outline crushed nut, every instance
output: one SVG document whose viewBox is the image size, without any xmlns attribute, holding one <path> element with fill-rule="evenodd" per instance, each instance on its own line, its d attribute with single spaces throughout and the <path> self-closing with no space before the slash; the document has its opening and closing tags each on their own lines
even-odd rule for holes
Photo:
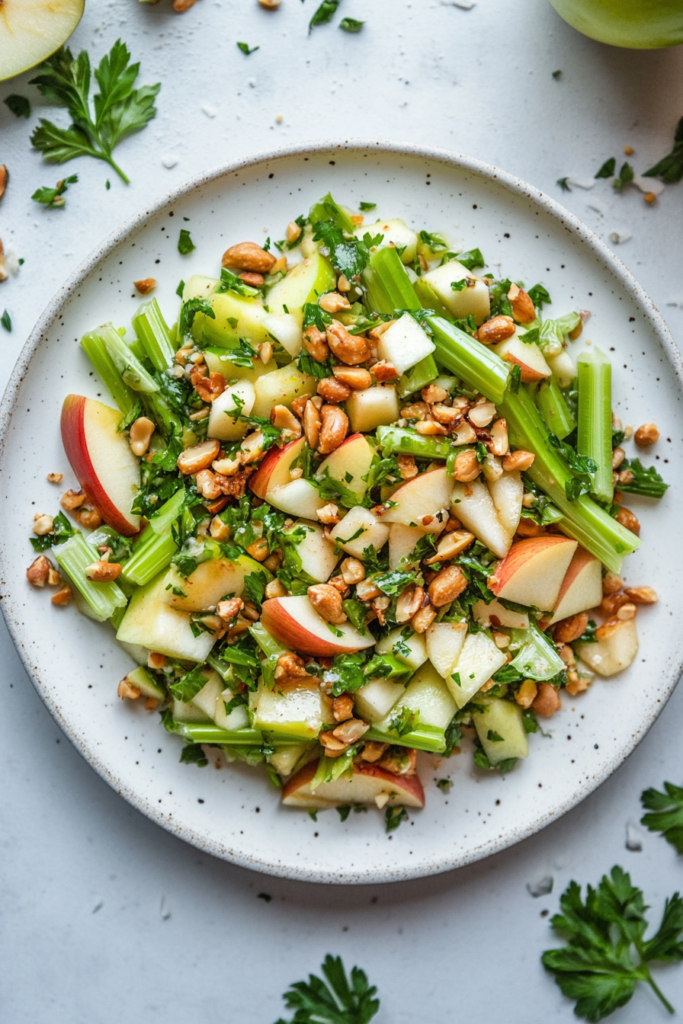
<svg viewBox="0 0 683 1024">
<path fill-rule="evenodd" d="M 415 428 L 417 432 L 422 435 L 429 436 L 438 435 L 442 436 L 447 434 L 447 428 L 435 420 L 429 419 L 424 419 L 416 423 Z"/>
<path fill-rule="evenodd" d="M 586 630 L 588 623 L 588 616 L 586 612 L 581 612 L 560 621 L 554 626 L 553 639 L 557 644 L 559 642 L 569 644 L 578 639 Z"/>
<path fill-rule="evenodd" d="M 366 741 L 363 749 L 361 753 L 361 760 L 371 763 L 377 762 L 381 759 L 388 748 L 388 744 L 375 741 Z"/>
<path fill-rule="evenodd" d="M 393 364 L 386 360 L 380 360 L 370 367 L 370 371 L 374 376 L 378 383 L 383 383 L 392 380 L 398 379 L 400 375 Z"/>
<path fill-rule="evenodd" d="M 166 664 L 167 660 L 166 656 L 158 652 L 149 651 L 147 659 L 147 666 L 152 669 L 157 670 L 161 670 Z"/>
<path fill-rule="evenodd" d="M 338 506 L 332 503 L 329 503 L 317 510 L 316 514 L 320 522 L 328 525 L 339 523 L 341 518 Z"/>
<path fill-rule="evenodd" d="M 85 493 L 81 490 L 77 492 L 72 489 L 68 489 L 62 496 L 60 500 L 60 504 L 63 509 L 68 512 L 71 512 L 82 506 L 86 499 Z"/>
<path fill-rule="evenodd" d="M 269 554 L 269 549 L 267 540 L 262 537 L 253 542 L 249 545 L 245 549 L 251 557 L 260 562 L 265 561 Z"/>
<path fill-rule="evenodd" d="M 44 554 L 40 554 L 32 563 L 26 571 L 26 578 L 31 585 L 42 589 L 47 584 L 50 570 L 52 565 L 48 558 Z"/>
<path fill-rule="evenodd" d="M 454 531 L 444 534 L 437 545 L 435 554 L 424 560 L 425 564 L 435 564 L 453 559 L 474 542 L 475 535 L 465 530 L 454 530 Z"/>
<path fill-rule="evenodd" d="M 620 447 L 616 447 L 613 451 L 612 460 L 612 466 L 613 470 L 617 470 L 624 460 L 626 454 L 624 450 Z"/>
<path fill-rule="evenodd" d="M 229 270 L 251 271 L 263 274 L 269 273 L 277 260 L 274 256 L 255 243 L 251 242 L 243 242 L 228 248 L 224 253 L 222 259 L 222 266 Z"/>
<path fill-rule="evenodd" d="M 60 586 L 63 581 L 62 576 L 59 571 L 58 571 L 51 566 L 49 570 L 48 575 L 47 584 L 51 587 L 56 586 Z"/>
<path fill-rule="evenodd" d="M 361 367 L 343 366 L 334 366 L 333 371 L 335 377 L 353 390 L 364 390 L 368 388 L 372 385 L 372 377 L 369 371 Z"/>
<path fill-rule="evenodd" d="M 129 699 L 136 700 L 141 696 L 141 692 L 139 688 L 129 683 L 126 676 L 119 684 L 118 687 L 117 694 L 120 699 Z"/>
<path fill-rule="evenodd" d="M 470 409 L 467 417 L 471 424 L 477 428 L 483 428 L 489 426 L 496 415 L 496 408 L 493 402 L 484 402 L 476 405 Z"/>
<path fill-rule="evenodd" d="M 468 579 L 457 565 L 451 565 L 441 570 L 434 579 L 429 586 L 428 593 L 431 604 L 437 608 L 449 603 L 457 598 L 468 586 Z"/>
<path fill-rule="evenodd" d="M 640 525 L 639 521 L 632 511 L 622 505 L 615 517 L 617 521 L 628 530 L 638 536 L 640 535 Z"/>
<path fill-rule="evenodd" d="M 272 599 L 287 596 L 288 592 L 282 583 L 277 579 L 268 582 L 265 588 L 265 597 L 268 599 Z"/>
<path fill-rule="evenodd" d="M 602 582 L 602 588 L 603 594 L 608 595 L 618 593 L 623 587 L 623 581 L 618 575 L 610 571 L 607 571 L 604 576 Z"/>
<path fill-rule="evenodd" d="M 332 730 L 334 737 L 348 745 L 357 742 L 370 728 L 369 724 L 360 719 L 351 718 Z"/>
<path fill-rule="evenodd" d="M 322 295 L 318 301 L 319 306 L 326 312 L 331 314 L 339 312 L 343 310 L 349 310 L 351 306 L 348 299 L 345 296 L 333 291 Z"/>
<path fill-rule="evenodd" d="M 139 293 L 144 295 L 149 293 L 155 288 L 157 283 L 156 279 L 149 277 L 151 278 L 142 279 L 134 282 L 134 286 Z"/>
<path fill-rule="evenodd" d="M 317 362 L 323 362 L 329 357 L 329 349 L 326 339 L 326 335 L 314 326 L 310 326 L 303 332 L 302 339 L 302 344 L 307 353 Z"/>
<path fill-rule="evenodd" d="M 418 474 L 418 468 L 413 455 L 399 455 L 397 458 L 398 467 L 402 478 L 405 481 L 412 479 Z"/>
<path fill-rule="evenodd" d="M 141 457 L 147 452 L 153 434 L 155 429 L 155 423 L 146 417 L 138 417 L 131 425 L 129 431 L 129 441 L 131 450 L 135 456 Z"/>
<path fill-rule="evenodd" d="M 335 403 L 344 401 L 349 398 L 352 393 L 352 388 L 335 376 L 318 380 L 317 391 L 326 401 Z"/>
<path fill-rule="evenodd" d="M 346 748 L 348 744 L 334 736 L 332 732 L 324 732 L 319 735 L 318 739 L 321 745 L 325 748 L 325 752 L 328 757 L 332 757 L 339 756 Z"/>
<path fill-rule="evenodd" d="M 308 597 L 314 609 L 323 619 L 335 625 L 341 624 L 347 621 L 347 617 L 342 608 L 342 597 L 336 588 L 328 584 L 316 584 L 308 588 Z"/>
<path fill-rule="evenodd" d="M 219 617 L 227 622 L 233 620 L 245 607 L 244 601 L 238 597 L 234 597 L 219 602 L 216 607 L 216 612 Z"/>
<path fill-rule="evenodd" d="M 523 472 L 529 469 L 535 459 L 535 455 L 529 451 L 519 450 L 506 455 L 503 461 L 503 468 L 506 472 L 517 471 Z"/>
<path fill-rule="evenodd" d="M 79 525 L 92 530 L 96 529 L 102 524 L 102 518 L 99 512 L 89 504 L 87 504 L 78 509 L 75 513 L 75 517 Z"/>
<path fill-rule="evenodd" d="M 425 633 L 436 617 L 437 613 L 435 609 L 428 604 L 414 615 L 411 621 L 412 630 L 417 633 Z"/>
<path fill-rule="evenodd" d="M 517 704 L 524 708 L 530 707 L 536 698 L 538 690 L 537 684 L 532 680 L 526 678 L 515 695 L 515 700 Z"/>
<path fill-rule="evenodd" d="M 345 693 L 334 698 L 332 705 L 332 713 L 335 721 L 340 723 L 353 718 L 354 708 L 353 698 L 349 694 Z"/>
<path fill-rule="evenodd" d="M 538 693 L 531 705 L 536 714 L 545 717 L 551 717 L 555 712 L 561 708 L 561 701 L 557 690 L 552 684 L 545 682 L 538 683 Z"/>
<path fill-rule="evenodd" d="M 304 408 L 303 419 L 303 427 L 307 442 L 312 449 L 317 448 L 320 432 L 322 422 L 320 413 L 314 402 L 309 400 Z"/>
<path fill-rule="evenodd" d="M 109 552 L 99 560 L 86 567 L 84 571 L 87 579 L 94 582 L 110 582 L 118 578 L 122 571 L 122 565 L 117 563 L 111 563 L 109 560 Z"/>
<path fill-rule="evenodd" d="M 185 449 L 178 458 L 177 463 L 178 469 L 185 475 L 193 474 L 209 467 L 219 454 L 220 448 L 220 442 L 215 439 L 211 439 L 203 442 L 195 446 Z"/>
<path fill-rule="evenodd" d="M 657 426 L 653 423 L 646 423 L 637 428 L 634 434 L 634 440 L 637 446 L 647 446 L 656 442 L 659 438 L 660 434 Z"/>
<path fill-rule="evenodd" d="M 54 530 L 54 518 L 46 514 L 37 514 L 34 518 L 32 529 L 33 533 L 39 536 L 43 536 L 53 532 Z"/>
<path fill-rule="evenodd" d="M 291 411 L 284 405 L 275 405 L 272 410 L 270 416 L 270 422 L 279 429 L 291 431 L 295 436 L 300 436 L 302 432 L 301 424 Z"/>
<path fill-rule="evenodd" d="M 370 347 L 367 339 L 360 335 L 352 335 L 340 322 L 334 321 L 326 328 L 326 338 L 330 349 L 339 360 L 347 365 L 354 365 L 366 362 L 370 355 Z"/>
<path fill-rule="evenodd" d="M 453 474 L 456 481 L 463 482 L 470 482 L 476 479 L 479 475 L 481 471 L 481 465 L 478 460 L 476 452 L 472 449 L 459 453 L 455 460 Z"/>
<path fill-rule="evenodd" d="M 347 435 L 349 424 L 348 415 L 337 405 L 324 405 L 321 411 L 321 426 L 317 449 L 320 454 L 326 455 L 337 449 Z"/>
<path fill-rule="evenodd" d="M 658 602 L 658 595 L 654 589 L 648 586 L 642 586 L 640 587 L 632 587 L 626 588 L 625 593 L 634 604 L 653 604 Z"/>
<path fill-rule="evenodd" d="M 67 584 L 65 584 L 52 596 L 51 601 L 52 604 L 58 606 L 64 606 L 68 605 L 72 595 L 71 587 Z"/>
<path fill-rule="evenodd" d="M 508 339 L 515 334 L 516 328 L 512 318 L 508 316 L 500 315 L 494 317 L 481 326 L 477 332 L 476 336 L 479 341 L 486 345 L 498 343 Z"/>
<path fill-rule="evenodd" d="M 421 393 L 421 397 L 423 401 L 430 405 L 444 402 L 448 397 L 448 391 L 438 385 L 430 384 L 422 388 Z"/>
<path fill-rule="evenodd" d="M 63 473 L 48 473 L 47 476 L 47 481 L 54 484 L 60 484 L 63 478 Z"/>
<path fill-rule="evenodd" d="M 340 568 L 342 578 L 347 585 L 354 585 L 365 579 L 365 567 L 361 561 L 352 557 L 347 557 L 342 562 Z"/>
<path fill-rule="evenodd" d="M 521 324 L 530 323 L 536 318 L 536 314 L 533 301 L 528 294 L 513 283 L 510 288 L 507 297 L 510 303 L 514 320 Z"/>
</svg>

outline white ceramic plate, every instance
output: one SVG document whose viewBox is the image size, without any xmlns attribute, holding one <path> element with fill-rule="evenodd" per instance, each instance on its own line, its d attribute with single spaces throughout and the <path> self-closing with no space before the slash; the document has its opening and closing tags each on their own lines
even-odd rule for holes
<svg viewBox="0 0 683 1024">
<path fill-rule="evenodd" d="M 85 758 L 125 799 L 166 829 L 212 854 L 251 868 L 298 879 L 340 883 L 390 881 L 444 871 L 487 856 L 531 835 L 578 803 L 623 762 L 653 723 L 675 686 L 682 664 L 683 636 L 671 616 L 681 577 L 677 515 L 681 478 L 677 417 L 683 379 L 680 356 L 660 315 L 624 266 L 583 224 L 535 189 L 497 169 L 457 155 L 391 144 L 319 144 L 271 154 L 217 170 L 162 197 L 98 247 L 53 299 L 29 339 L 6 392 L 1 410 L 3 523 L 0 541 L 4 617 L 41 698 Z M 181 741 L 163 732 L 158 716 L 116 699 L 116 685 L 132 664 L 116 644 L 111 629 L 50 605 L 48 593 L 30 589 L 24 575 L 32 554 L 27 540 L 34 511 L 56 511 L 60 491 L 46 482 L 47 472 L 63 471 L 65 487 L 75 485 L 58 437 L 63 396 L 71 391 L 108 400 L 77 344 L 84 331 L 106 320 L 126 326 L 140 301 L 131 282 L 153 275 L 160 281 L 156 294 L 170 321 L 175 317 L 177 283 L 194 272 L 215 273 L 224 248 L 241 240 L 283 237 L 286 224 L 329 189 L 343 203 L 376 202 L 378 216 L 400 216 L 419 228 L 445 231 L 453 247 L 481 247 L 494 273 L 545 284 L 553 297 L 552 313 L 587 307 L 594 313 L 585 336 L 614 354 L 616 407 L 626 424 L 656 420 L 663 435 L 654 452 L 672 490 L 658 508 L 630 500 L 642 520 L 643 549 L 626 563 L 628 583 L 654 585 L 661 596 L 659 606 L 639 612 L 640 653 L 629 671 L 575 699 L 563 696 L 564 709 L 530 740 L 530 758 L 505 777 L 475 771 L 468 751 L 443 763 L 422 754 L 420 771 L 427 793 L 427 807 L 387 838 L 379 813 L 353 814 L 342 824 L 335 812 L 321 813 L 316 823 L 305 813 L 280 808 L 277 794 L 258 771 L 237 765 L 223 771 L 178 764 Z M 179 256 L 176 246 L 180 227 L 189 228 L 197 248 L 190 256 Z M 446 796 L 431 779 L 451 777 L 453 788 Z"/>
</svg>

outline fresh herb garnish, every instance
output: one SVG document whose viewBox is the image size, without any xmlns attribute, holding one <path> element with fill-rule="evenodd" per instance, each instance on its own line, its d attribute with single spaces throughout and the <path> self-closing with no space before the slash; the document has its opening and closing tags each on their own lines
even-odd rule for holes
<svg viewBox="0 0 683 1024">
<path fill-rule="evenodd" d="M 309 33 L 312 28 L 329 22 L 337 11 L 341 0 L 324 0 L 314 13 L 309 23 Z"/>
<path fill-rule="evenodd" d="M 356 33 L 360 32 L 365 22 L 349 17 L 344 17 L 339 24 L 339 28 L 348 33 Z M 375 203 L 369 206 L 361 204 L 361 210 L 374 207 Z"/>
<path fill-rule="evenodd" d="M 180 759 L 180 763 L 191 764 L 195 764 L 199 767 L 204 767 L 208 765 L 208 759 L 200 743 L 188 743 L 182 748 Z"/>
<path fill-rule="evenodd" d="M 185 229 L 180 229 L 179 237 L 177 245 L 177 249 L 180 254 L 186 255 L 194 251 L 196 247 L 191 238 L 189 230 Z"/>
<path fill-rule="evenodd" d="M 463 252 L 456 256 L 457 261 L 459 262 L 469 270 L 472 270 L 476 267 L 481 267 L 485 266 L 485 260 L 480 249 L 474 247 L 474 249 Z"/>
<path fill-rule="evenodd" d="M 598 467 L 596 462 L 588 456 L 579 455 L 571 445 L 559 439 L 556 435 L 549 433 L 548 442 L 562 454 L 575 475 L 565 486 L 565 490 L 568 500 L 575 501 L 583 494 L 590 494 L 593 484 L 593 476 L 597 471 Z"/>
<path fill-rule="evenodd" d="M 74 530 L 71 524 L 64 514 L 61 512 L 54 517 L 53 524 L 53 532 L 37 537 L 31 539 L 32 548 L 36 551 L 43 551 L 53 546 L 64 542 L 74 535 Z"/>
<path fill-rule="evenodd" d="M 660 160 L 651 168 L 643 173 L 645 177 L 660 177 L 665 183 L 671 184 L 679 182 L 683 179 L 683 118 L 681 118 L 677 125 L 674 137 L 674 144 L 671 153 Z"/>
<path fill-rule="evenodd" d="M 310 303 L 306 302 L 303 308 L 303 330 L 305 331 L 308 327 L 313 326 L 317 327 L 322 333 L 325 333 L 326 327 L 333 322 L 330 314 L 325 311 L 316 303 Z"/>
<path fill-rule="evenodd" d="M 658 499 L 662 498 L 669 486 L 653 466 L 647 468 L 643 467 L 639 459 L 623 460 L 619 471 L 630 470 L 633 475 L 633 480 L 626 482 L 619 481 L 617 485 L 619 490 Z"/>
<path fill-rule="evenodd" d="M 259 294 L 259 290 L 246 284 L 240 277 L 226 268 L 222 268 L 220 282 L 216 289 L 217 294 L 224 293 L 230 291 L 246 297 L 252 297 Z"/>
<path fill-rule="evenodd" d="M 542 309 L 544 304 L 552 304 L 551 298 L 546 288 L 542 284 L 537 284 L 528 289 L 528 294 L 537 309 Z"/>
<path fill-rule="evenodd" d="M 359 653 L 354 654 L 341 654 L 334 657 L 332 667 L 326 674 L 325 678 L 332 683 L 332 696 L 337 696 L 344 692 L 354 692 L 366 683 L 367 679 L 363 672 L 364 656 Z"/>
<path fill-rule="evenodd" d="M 261 571 L 255 571 L 245 576 L 244 581 L 244 586 L 250 600 L 260 608 L 264 599 L 267 580 L 265 572 Z"/>
<path fill-rule="evenodd" d="M 112 151 L 126 136 L 145 127 L 156 114 L 155 99 L 161 84 L 133 88 L 139 72 L 139 64 L 129 64 L 130 54 L 125 44 L 117 39 L 108 55 L 104 56 L 94 74 L 99 90 L 93 97 L 94 117 L 90 108 L 91 67 L 88 52 L 82 51 L 75 60 L 68 47 L 62 47 L 40 66 L 41 73 L 29 83 L 37 86 L 42 95 L 67 108 L 73 122 L 68 128 L 61 128 L 42 117 L 31 137 L 31 143 L 49 162 L 62 163 L 77 157 L 88 156 L 106 161 L 128 185 L 129 179 L 113 159 Z"/>
<path fill-rule="evenodd" d="M 368 202 L 360 201 L 359 208 L 362 212 L 366 212 L 375 209 L 377 204 L 373 202 Z M 363 22 L 359 24 L 365 24 Z"/>
<path fill-rule="evenodd" d="M 10 315 L 7 309 L 4 310 L 0 319 L 0 323 L 7 332 L 11 333 L 12 329 L 12 323 Z"/>
<path fill-rule="evenodd" d="M 569 184 L 569 180 L 568 176 L 566 176 L 561 178 L 557 179 L 556 184 L 560 186 L 561 190 L 563 191 L 572 192 L 571 188 Z"/>
<path fill-rule="evenodd" d="M 237 42 L 237 46 L 240 50 L 240 51 L 246 55 L 249 55 L 261 48 L 258 46 L 250 48 L 246 42 Z"/>
<path fill-rule="evenodd" d="M 634 177 L 634 171 L 632 166 L 626 161 L 622 166 L 613 184 L 614 189 L 618 191 L 622 190 L 625 186 L 633 181 Z"/>
<path fill-rule="evenodd" d="M 641 801 L 644 808 L 650 812 L 641 817 L 641 824 L 645 825 L 650 832 L 660 832 L 665 839 L 676 849 L 679 854 L 683 853 L 683 788 L 676 786 L 669 782 L 664 782 L 665 793 L 652 788 L 645 790 L 641 795 Z"/>
<path fill-rule="evenodd" d="M 596 179 L 607 178 L 614 176 L 616 169 L 616 159 L 613 157 L 606 160 L 594 176 Z"/>
<path fill-rule="evenodd" d="M 66 200 L 63 197 L 70 184 L 75 184 L 78 180 L 78 176 L 74 174 L 58 182 L 55 188 L 43 187 L 36 190 L 31 197 L 32 200 L 45 205 L 60 208 L 64 208 Z"/>
<path fill-rule="evenodd" d="M 207 684 L 207 677 L 201 666 L 197 666 L 183 675 L 179 679 L 169 682 L 168 687 L 174 697 L 185 703 L 189 702 Z"/>
<path fill-rule="evenodd" d="M 190 333 L 196 314 L 201 313 L 211 319 L 215 319 L 215 313 L 209 301 L 201 298 L 192 298 L 182 304 L 179 320 L 179 324 L 178 328 L 180 336 L 183 338 Z"/>
<path fill-rule="evenodd" d="M 3 101 L 12 113 L 17 117 L 29 118 L 31 113 L 31 107 L 30 102 L 27 98 L 17 94 L 10 94 Z"/>
<path fill-rule="evenodd" d="M 287 1009 L 296 1011 L 290 1022 L 280 1019 L 276 1024 L 367 1024 L 378 1012 L 380 1003 L 376 996 L 377 989 L 369 984 L 366 974 L 357 967 L 353 967 L 348 978 L 340 957 L 333 957 L 328 954 L 321 967 L 323 978 L 310 974 L 307 981 L 293 983 L 283 997 Z"/>
<path fill-rule="evenodd" d="M 387 834 L 397 829 L 403 822 L 408 820 L 408 815 L 404 806 L 400 805 L 398 806 L 388 806 L 385 811 L 385 827 Z"/>
<path fill-rule="evenodd" d="M 554 916 L 550 922 L 556 931 L 567 936 L 567 946 L 544 952 L 541 959 L 545 968 L 555 976 L 555 981 L 565 996 L 576 1001 L 575 1015 L 593 1022 L 599 1021 L 630 1000 L 640 980 L 648 984 L 671 1014 L 674 1009 L 659 989 L 650 972 L 652 962 L 679 962 L 683 957 L 683 901 L 678 893 L 666 900 L 660 928 L 651 939 L 644 939 L 648 924 L 645 915 L 647 908 L 641 890 L 632 885 L 630 876 L 616 865 L 608 876 L 604 875 L 596 890 L 588 884 L 584 903 L 579 885 L 573 880 L 560 899 L 561 913 Z"/>
</svg>

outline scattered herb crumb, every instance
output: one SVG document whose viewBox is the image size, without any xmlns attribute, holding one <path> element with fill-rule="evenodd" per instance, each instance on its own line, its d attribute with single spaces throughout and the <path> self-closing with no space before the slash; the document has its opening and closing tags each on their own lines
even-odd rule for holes
<svg viewBox="0 0 683 1024">
<path fill-rule="evenodd" d="M 399 828 L 402 822 L 408 820 L 408 815 L 404 806 L 400 805 L 396 806 L 390 806 L 385 809 L 385 822 L 386 832 L 389 833 Z"/>
<path fill-rule="evenodd" d="M 659 177 L 667 184 L 679 183 L 683 178 L 683 118 L 681 118 L 677 125 L 674 137 L 674 144 L 671 152 L 651 168 L 643 173 L 645 177 Z"/>
<path fill-rule="evenodd" d="M 597 179 L 608 178 L 614 176 L 616 172 L 616 159 L 613 157 L 605 161 L 594 176 Z"/>
<path fill-rule="evenodd" d="M 572 191 L 570 186 L 568 176 L 560 178 L 556 182 L 556 184 L 559 185 L 562 191 L 570 192 Z"/>
<path fill-rule="evenodd" d="M 110 190 L 111 186 L 110 180 L 108 178 L 105 183 L 105 188 L 106 190 Z"/>
<path fill-rule="evenodd" d="M 261 899 L 267 903 L 271 902 L 272 900 L 272 896 L 266 893 L 262 893 L 264 892 L 258 894 L 257 898 Z"/>
<path fill-rule="evenodd" d="M 186 255 L 192 252 L 196 247 L 192 241 L 190 233 L 187 229 L 180 229 L 180 231 L 177 248 L 179 253 L 183 255 Z"/>
<path fill-rule="evenodd" d="M 628 184 L 633 181 L 634 175 L 633 167 L 627 162 L 625 162 L 620 169 L 619 174 L 615 179 L 613 186 L 616 191 L 620 191 Z"/>
<path fill-rule="evenodd" d="M 365 23 L 366 22 L 348 17 L 344 17 L 339 24 L 339 28 L 348 33 L 359 33 L 362 29 Z"/>
<path fill-rule="evenodd" d="M 246 42 L 237 42 L 237 46 L 240 50 L 240 51 L 246 55 L 250 55 L 260 49 L 260 46 L 250 48 Z"/>
<path fill-rule="evenodd" d="M 437 787 L 445 793 L 449 793 L 451 789 L 453 784 L 450 779 L 443 778 L 436 781 Z"/>
<path fill-rule="evenodd" d="M 559 69 L 553 72 L 552 73 L 552 77 L 557 80 L 562 76 L 562 71 L 563 70 Z"/>
<path fill-rule="evenodd" d="M 0 323 L 6 331 L 11 333 L 12 329 L 12 323 L 11 318 L 6 308 L 0 318 Z"/>
<path fill-rule="evenodd" d="M 32 200 L 44 205 L 59 208 L 63 208 L 66 201 L 63 194 L 67 191 L 69 185 L 77 183 L 78 179 L 78 175 L 72 175 L 59 181 L 55 188 L 42 187 L 37 190 L 31 195 Z"/>
<path fill-rule="evenodd" d="M 373 202 L 368 202 L 360 201 L 359 208 L 362 212 L 366 212 L 375 209 L 377 204 Z"/>
<path fill-rule="evenodd" d="M 31 112 L 31 107 L 30 102 L 27 98 L 17 94 L 11 94 L 4 99 L 4 103 L 17 118 L 22 117 L 29 119 Z"/>
<path fill-rule="evenodd" d="M 309 33 L 312 28 L 329 22 L 337 11 L 341 0 L 323 0 L 314 13 L 309 23 Z"/>
</svg>

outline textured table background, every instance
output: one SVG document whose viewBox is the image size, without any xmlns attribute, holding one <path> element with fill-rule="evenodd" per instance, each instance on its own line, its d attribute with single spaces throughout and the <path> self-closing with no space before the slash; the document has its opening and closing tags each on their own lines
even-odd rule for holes
<svg viewBox="0 0 683 1024">
<path fill-rule="evenodd" d="M 641 853 L 625 850 L 626 824 L 638 821 L 640 790 L 668 779 L 681 783 L 680 733 L 683 726 L 683 693 L 679 693 L 629 762 L 580 807 L 525 844 L 460 872 L 400 885 L 338 889 L 268 879 L 211 859 L 150 824 L 105 785 L 72 748 L 40 703 L 2 626 L 0 640 L 2 703 L 0 866 L 0 1014 L 5 1024 L 112 1024 L 121 1020 L 178 1024 L 205 1019 L 267 1024 L 281 1013 L 280 992 L 314 968 L 328 950 L 364 967 L 383 995 L 379 1024 L 440 1020 L 457 1013 L 474 1022 L 570 1021 L 572 1010 L 540 966 L 539 954 L 553 942 L 546 916 L 570 878 L 594 882 L 616 862 L 632 872 L 656 910 L 683 881 L 683 872 L 671 846 L 643 832 Z M 88 48 L 96 61 L 119 35 L 143 64 L 141 82 L 163 81 L 156 121 L 116 151 L 133 184 L 125 188 L 104 165 L 79 160 L 64 171 L 46 166 L 28 144 L 32 122 L 18 121 L 0 104 L 0 161 L 9 167 L 12 181 L 0 209 L 0 238 L 25 261 L 19 275 L 0 286 L 0 310 L 8 307 L 15 329 L 0 333 L 3 385 L 34 321 L 59 284 L 103 237 L 167 186 L 224 161 L 286 143 L 341 135 L 396 139 L 451 148 L 499 165 L 557 196 L 561 175 L 588 181 L 603 160 L 631 144 L 640 172 L 668 150 L 681 104 L 682 50 L 630 53 L 595 44 L 567 27 L 544 0 L 480 0 L 472 9 L 424 0 L 345 0 L 334 23 L 306 34 L 316 0 L 284 0 L 278 13 L 267 13 L 252 0 L 201 0 L 187 15 L 175 15 L 168 0 L 151 7 L 132 0 L 91 0 L 71 46 Z M 683 254 L 680 243 L 683 185 L 668 189 L 652 209 L 635 190 L 619 197 L 601 182 L 590 191 L 577 188 L 561 200 L 606 239 L 614 232 L 631 235 L 618 252 L 661 307 L 677 337 L 683 330 Z M 34 189 L 76 170 L 80 176 L 63 211 L 44 210 L 29 200 Z M 617 1018 L 624 1023 L 665 1020 L 666 1012 L 643 990 Z M 662 988 L 683 1011 L 683 968 L 659 971 Z M 361 35 L 346 35 L 334 26 L 342 14 L 368 20 Z M 553 875 L 554 894 L 533 899 L 525 884 Z M 35 96 L 26 77 L 0 86 L 0 99 L 13 91 Z M 238 39 L 261 49 L 247 58 L 236 49 Z"/>
</svg>

